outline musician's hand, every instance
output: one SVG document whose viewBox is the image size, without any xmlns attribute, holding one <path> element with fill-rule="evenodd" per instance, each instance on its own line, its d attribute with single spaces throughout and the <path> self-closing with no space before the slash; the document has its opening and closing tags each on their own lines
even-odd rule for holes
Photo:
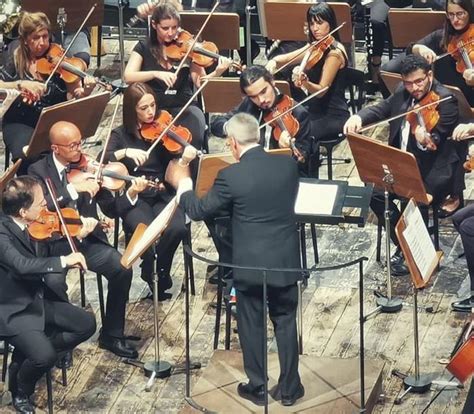
<svg viewBox="0 0 474 414">
<path fill-rule="evenodd" d="M 198 152 L 196 148 L 191 145 L 189 145 L 185 147 L 181 156 L 180 163 L 180 165 L 185 166 L 186 166 L 197 157 Z"/>
<path fill-rule="evenodd" d="M 233 62 L 232 59 L 224 57 L 220 57 L 218 61 L 218 63 L 214 72 L 214 77 L 218 77 L 220 76 L 229 69 Z"/>
<path fill-rule="evenodd" d="M 270 59 L 265 66 L 266 69 L 272 74 L 273 74 L 276 72 L 277 68 L 277 63 L 274 59 Z"/>
<path fill-rule="evenodd" d="M 82 239 L 86 238 L 89 234 L 93 232 L 98 223 L 98 220 L 92 217 L 81 217 L 82 224 L 82 228 L 77 236 L 77 238 L 82 240 Z"/>
<path fill-rule="evenodd" d="M 307 89 L 308 76 L 307 75 L 304 71 L 301 71 L 299 67 L 294 67 L 292 73 L 292 83 L 293 81 L 295 87 L 297 87 L 301 89 Z"/>
<path fill-rule="evenodd" d="M 143 150 L 131 148 L 127 148 L 125 151 L 125 157 L 127 157 L 133 160 L 137 166 L 140 166 L 145 163 L 148 158 L 147 152 Z"/>
<path fill-rule="evenodd" d="M 346 122 L 344 125 L 343 130 L 344 134 L 352 133 L 356 133 L 360 131 L 362 128 L 362 120 L 360 116 L 356 115 L 352 115 Z"/>
<path fill-rule="evenodd" d="M 415 138 L 420 145 L 424 146 L 428 146 L 431 140 L 430 139 L 430 135 L 426 130 L 426 129 L 419 125 L 416 127 L 415 134 Z"/>
<path fill-rule="evenodd" d="M 292 138 L 288 132 L 286 131 L 282 131 L 278 142 L 280 148 L 289 148 Z"/>
<path fill-rule="evenodd" d="M 78 193 L 83 192 L 88 192 L 92 199 L 95 195 L 96 195 L 100 188 L 100 187 L 96 180 L 90 179 L 86 180 L 85 180 L 78 182 L 76 182 L 72 183 L 72 184 L 74 188 Z"/>
<path fill-rule="evenodd" d="M 431 49 L 425 45 L 417 44 L 418 45 L 414 45 L 412 50 L 414 54 L 418 54 L 419 55 L 427 60 L 429 64 L 433 63 L 436 60 L 437 56 L 435 52 Z"/>
<path fill-rule="evenodd" d="M 84 95 L 82 96 L 89 96 L 95 87 L 97 82 L 95 78 L 91 76 L 86 76 L 84 79 L 83 83 Z"/>
<path fill-rule="evenodd" d="M 85 258 L 82 253 L 76 252 L 74 252 L 64 257 L 66 266 L 69 267 L 76 267 L 80 266 L 82 269 L 87 270 L 87 266 Z"/>
<path fill-rule="evenodd" d="M 33 104 L 35 102 L 41 98 L 41 97 L 47 90 L 44 84 L 37 81 L 22 80 L 17 84 L 20 90 L 23 98 L 23 102 L 29 105 Z"/>
<path fill-rule="evenodd" d="M 136 178 L 132 180 L 132 184 L 131 185 L 127 191 L 128 196 L 133 200 L 138 194 L 142 192 L 147 188 L 148 182 L 144 175 Z"/>
<path fill-rule="evenodd" d="M 459 124 L 454 130 L 452 135 L 452 139 L 458 141 L 460 141 L 474 134 L 474 123 L 469 123 L 471 124 Z"/>
<path fill-rule="evenodd" d="M 463 77 L 466 81 L 466 84 L 469 86 L 474 86 L 474 69 L 466 69 L 463 73 Z"/>
<path fill-rule="evenodd" d="M 179 187 L 179 183 L 182 179 L 190 177 L 190 173 L 189 166 L 184 166 L 180 164 L 178 160 L 171 160 L 166 170 L 165 177 L 165 181 L 176 189 Z"/>
<path fill-rule="evenodd" d="M 145 20 L 146 20 L 148 16 L 150 16 L 153 12 L 153 11 L 156 6 L 156 5 L 146 2 L 137 6 L 137 15 L 141 18 Z"/>
<path fill-rule="evenodd" d="M 175 73 L 164 71 L 154 71 L 154 77 L 157 79 L 162 81 L 169 88 L 171 88 L 175 83 L 177 79 L 177 77 Z"/>
</svg>

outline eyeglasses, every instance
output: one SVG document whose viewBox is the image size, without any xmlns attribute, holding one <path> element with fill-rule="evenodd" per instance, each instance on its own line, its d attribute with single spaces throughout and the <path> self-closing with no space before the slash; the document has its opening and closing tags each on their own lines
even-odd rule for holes
<svg viewBox="0 0 474 414">
<path fill-rule="evenodd" d="M 467 15 L 467 11 L 460 11 L 458 12 L 454 12 L 456 13 L 451 12 L 447 12 L 446 14 L 448 18 L 448 19 L 452 20 L 455 18 L 461 19 Z"/>
<path fill-rule="evenodd" d="M 427 79 L 428 75 L 427 73 L 423 78 L 416 79 L 413 81 L 403 81 L 403 85 L 407 88 L 411 88 L 415 85 L 419 87 L 423 86 L 424 81 Z"/>
<path fill-rule="evenodd" d="M 79 142 L 75 142 L 68 144 L 56 144 L 54 145 L 65 147 L 69 149 L 67 150 L 74 151 L 75 151 L 81 148 L 82 144 L 82 141 L 77 141 Z"/>
</svg>

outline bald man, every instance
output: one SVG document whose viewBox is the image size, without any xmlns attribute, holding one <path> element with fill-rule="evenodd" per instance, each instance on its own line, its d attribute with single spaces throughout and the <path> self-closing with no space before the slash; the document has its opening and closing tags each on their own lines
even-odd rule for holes
<svg viewBox="0 0 474 414">
<path fill-rule="evenodd" d="M 132 208 L 140 188 L 146 184 L 146 180 L 138 179 L 134 182 L 125 195 L 114 198 L 110 192 L 100 187 L 94 179 L 82 179 L 75 182 L 69 182 L 66 174 L 72 164 L 78 163 L 82 157 L 81 144 L 82 138 L 80 130 L 74 124 L 64 121 L 59 121 L 52 126 L 49 132 L 49 136 L 52 152 L 30 166 L 28 170 L 29 175 L 36 177 L 44 184 L 46 178 L 50 177 L 56 189 L 60 207 L 73 207 L 79 211 L 87 234 L 77 245 L 80 252 L 85 256 L 89 269 L 106 277 L 108 281 L 108 292 L 105 316 L 103 325 L 99 339 L 99 346 L 125 358 L 136 358 L 138 354 L 135 348 L 127 342 L 124 335 L 125 313 L 132 276 L 132 270 L 127 270 L 120 265 L 121 254 L 109 244 L 106 234 L 98 224 L 97 203 L 99 204 L 103 213 L 110 217 L 115 217 L 128 208 Z M 49 242 L 55 255 L 60 256 L 70 251 L 67 241 L 63 238 Z M 48 194 L 46 198 L 49 210 L 55 210 L 51 198 Z"/>
</svg>

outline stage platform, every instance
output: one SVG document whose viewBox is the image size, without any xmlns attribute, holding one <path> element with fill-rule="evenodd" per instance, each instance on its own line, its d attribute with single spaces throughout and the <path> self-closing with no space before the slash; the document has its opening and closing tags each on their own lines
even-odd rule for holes
<svg viewBox="0 0 474 414">
<path fill-rule="evenodd" d="M 316 414 L 337 413 L 351 413 L 358 412 L 360 405 L 359 360 L 355 358 L 342 359 L 301 355 L 300 360 L 300 375 L 305 388 L 305 396 L 292 407 L 284 407 L 278 402 L 269 397 L 269 412 L 274 413 L 312 413 Z M 239 382 L 246 381 L 246 376 L 243 370 L 242 355 L 240 351 L 228 351 L 216 350 L 211 358 L 208 365 L 202 372 L 201 376 L 192 391 L 193 400 L 203 407 L 214 412 L 231 414 L 256 413 L 264 412 L 264 409 L 240 397 L 237 393 L 237 386 Z M 375 360 L 366 360 L 365 388 L 366 398 L 366 413 L 371 413 L 381 391 L 382 385 L 382 374 L 384 362 Z M 269 353 L 269 391 L 277 384 L 279 373 L 278 353 Z M 200 411 L 186 405 L 180 413 L 185 414 L 193 414 Z"/>
</svg>

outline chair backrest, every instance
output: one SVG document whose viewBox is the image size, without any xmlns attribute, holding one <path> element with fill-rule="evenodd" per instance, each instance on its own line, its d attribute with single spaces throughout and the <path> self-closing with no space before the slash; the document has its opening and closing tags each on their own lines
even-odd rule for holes
<svg viewBox="0 0 474 414">
<path fill-rule="evenodd" d="M 393 94 L 396 89 L 401 82 L 402 82 L 402 78 L 400 74 L 390 72 L 382 71 L 381 70 L 380 75 L 385 85 L 391 94 Z"/>
<path fill-rule="evenodd" d="M 446 14 L 441 11 L 433 11 L 430 9 L 399 9 L 393 8 L 389 10 L 388 16 L 392 45 L 397 48 L 406 48 L 410 43 L 415 42 L 437 29 L 441 29 L 446 18 Z"/>
</svg>

